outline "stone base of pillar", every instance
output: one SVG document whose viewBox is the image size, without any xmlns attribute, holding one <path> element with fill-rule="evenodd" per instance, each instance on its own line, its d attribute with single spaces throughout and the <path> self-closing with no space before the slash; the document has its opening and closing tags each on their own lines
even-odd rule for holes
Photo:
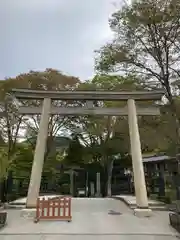
<svg viewBox="0 0 180 240">
<path fill-rule="evenodd" d="M 29 209 L 25 208 L 21 210 L 21 212 L 20 216 L 27 219 L 34 219 L 36 215 L 36 208 L 34 208 L 30 209 L 29 207 Z"/>
<path fill-rule="evenodd" d="M 134 209 L 134 215 L 138 217 L 151 217 L 152 215 L 152 210 L 148 208 L 143 209 L 139 208 L 135 208 L 137 209 Z"/>
<path fill-rule="evenodd" d="M 28 204 L 30 203 L 26 204 L 26 209 L 36 209 L 37 202 L 36 204 Z"/>
</svg>

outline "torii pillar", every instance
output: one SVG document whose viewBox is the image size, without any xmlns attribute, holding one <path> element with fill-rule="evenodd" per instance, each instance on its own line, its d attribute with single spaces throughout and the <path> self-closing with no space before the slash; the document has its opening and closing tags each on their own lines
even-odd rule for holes
<svg viewBox="0 0 180 240">
<path fill-rule="evenodd" d="M 48 133 L 49 120 L 49 116 L 51 108 L 51 99 L 49 98 L 45 98 L 43 104 L 41 117 L 39 129 L 37 139 L 32 168 L 30 181 L 27 198 L 26 204 L 26 208 L 35 208 L 37 203 L 37 200 L 39 196 L 39 192 L 41 181 L 41 177 L 43 168 L 44 160 L 44 156 L 46 148 L 46 145 Z"/>
<path fill-rule="evenodd" d="M 135 189 L 136 201 L 137 208 L 135 209 L 134 210 L 134 214 L 140 217 L 148 217 L 152 215 L 152 211 L 148 207 L 148 202 L 146 186 L 144 171 L 143 163 L 142 158 L 141 145 L 139 132 L 137 115 L 135 101 L 134 99 L 130 99 L 127 101 L 128 109 L 128 113 L 129 131 L 131 148 L 132 162 L 134 178 Z"/>
</svg>

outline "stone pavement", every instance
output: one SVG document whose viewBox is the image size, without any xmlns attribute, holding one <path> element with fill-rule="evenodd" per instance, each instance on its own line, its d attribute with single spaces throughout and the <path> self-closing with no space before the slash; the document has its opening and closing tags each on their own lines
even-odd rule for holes
<svg viewBox="0 0 180 240">
<path fill-rule="evenodd" d="M 132 209 L 136 208 L 137 207 L 136 202 L 136 197 L 131 195 L 117 195 L 112 197 L 115 199 L 118 199 L 122 201 Z M 154 210 L 159 210 L 159 211 L 163 210 L 167 210 L 166 204 L 162 202 L 155 200 L 148 199 L 149 207 Z"/>
<path fill-rule="evenodd" d="M 168 236 L 142 235 L 125 235 L 127 234 L 121 235 L 123 234 L 119 235 L 70 235 L 72 234 L 66 235 L 55 235 L 51 234 L 41 235 L 43 234 L 36 235 L 32 234 L 32 235 L 5 236 L 0 236 L 0 239 L 3 240 L 20 240 L 18 239 L 22 238 L 22 240 L 46 240 L 85 240 L 85 238 L 88 240 L 177 240 L 180 238 Z"/>
<path fill-rule="evenodd" d="M 20 216 L 20 210 L 14 209 L 8 209 L 8 225 L 0 231 L 0 240 L 19 240 L 21 236 L 25 240 L 35 239 L 36 240 L 54 240 L 58 239 L 67 240 L 83 240 L 86 238 L 89 240 L 93 239 L 100 240 L 115 240 L 119 239 L 126 240 L 140 240 L 144 239 L 149 240 L 173 240 L 177 234 L 175 230 L 170 227 L 168 221 L 169 221 L 167 212 L 154 212 L 152 218 L 138 218 L 134 216 L 132 210 L 127 207 L 123 202 L 112 199 L 91 199 L 77 198 L 72 200 L 72 223 L 65 222 L 41 221 L 36 224 L 30 219 L 25 219 Z M 112 215 L 108 214 L 110 210 L 123 213 L 120 215 Z"/>
</svg>

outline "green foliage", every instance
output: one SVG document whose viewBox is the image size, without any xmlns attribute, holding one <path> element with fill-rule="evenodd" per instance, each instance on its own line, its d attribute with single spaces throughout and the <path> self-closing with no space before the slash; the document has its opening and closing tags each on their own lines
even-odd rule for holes
<svg viewBox="0 0 180 240">
<path fill-rule="evenodd" d="M 150 118 L 146 118 L 146 127 L 140 131 L 143 139 L 147 131 L 149 135 L 149 139 L 153 139 L 154 131 L 151 126 L 158 122 L 158 130 L 162 132 L 162 130 L 166 140 L 155 138 L 163 144 L 159 144 L 158 148 L 162 148 L 167 149 L 169 144 L 176 153 L 180 151 L 179 147 L 180 141 L 180 118 L 179 105 L 175 96 L 179 95 L 180 59 L 180 41 L 179 37 L 180 31 L 180 17 L 179 13 L 180 9 L 180 0 L 169 0 L 165 1 L 161 0 L 137 0 L 125 6 L 113 13 L 109 21 L 110 27 L 114 34 L 114 38 L 113 41 L 107 44 L 97 51 L 96 60 L 96 69 L 102 74 L 109 72 L 119 72 L 125 76 L 131 74 L 135 75 L 139 80 L 138 83 L 142 88 L 149 89 L 164 89 L 166 97 L 169 102 L 169 106 L 168 113 L 155 120 Z M 143 150 L 154 148 L 155 144 L 150 144 L 153 146 L 146 148 L 150 141 L 146 138 L 142 141 Z M 167 123 L 170 119 L 171 124 Z M 162 126 L 159 125 L 161 121 Z"/>
<path fill-rule="evenodd" d="M 114 151 L 118 153 L 130 152 L 129 142 L 129 138 L 128 119 L 125 117 L 103 117 L 91 116 L 80 120 L 83 125 L 84 132 L 89 138 L 81 137 L 82 139 L 89 148 L 88 152 L 91 153 L 92 158 L 96 159 L 96 161 L 100 161 L 103 154 L 107 155 L 107 152 L 112 152 L 112 156 Z M 141 138 L 142 148 L 143 152 L 162 151 L 166 151 L 169 145 L 170 129 L 170 124 L 166 116 L 170 117 L 170 114 L 167 115 L 167 110 L 160 116 L 147 116 L 139 117 L 139 125 Z M 121 91 L 142 90 L 147 87 L 137 76 L 133 75 L 121 76 L 115 75 L 111 76 L 111 75 L 104 74 L 95 76 L 92 80 L 86 83 L 82 84 L 85 89 L 93 89 L 93 87 L 97 85 L 96 90 L 104 90 Z M 104 107 L 120 107 L 125 106 L 126 102 L 111 102 L 104 102 Z M 147 107 L 154 103 L 148 101 L 139 104 L 142 106 Z M 107 151 L 104 149 L 108 149 L 109 143 L 112 143 L 113 149 Z M 117 138 L 118 135 L 118 141 L 112 139 Z M 87 144 L 87 139 L 90 144 Z M 161 106 L 158 107 L 162 108 Z"/>
<path fill-rule="evenodd" d="M 92 79 L 91 83 L 95 85 L 96 87 L 96 89 L 100 90 L 119 91 L 124 91 L 137 90 L 142 88 L 140 84 L 140 80 L 134 75 L 130 75 L 130 74 L 126 76 L 115 75 L 111 76 L 111 75 L 104 74 L 102 75 L 97 75 Z"/>
<path fill-rule="evenodd" d="M 51 178 L 55 177 L 58 172 L 59 174 L 59 168 L 61 164 L 62 164 L 64 160 L 64 156 L 60 153 L 56 152 L 56 153 L 52 155 L 54 156 L 49 156 L 46 160 L 44 164 L 43 171 L 43 176 L 50 178 Z"/>
<path fill-rule="evenodd" d="M 5 149 L 1 147 L 0 150 L 0 180 L 7 177 L 7 175 L 9 164 L 7 156 L 7 153 Z"/>
<path fill-rule="evenodd" d="M 67 154 L 64 160 L 65 165 L 71 167 L 78 166 L 82 164 L 83 162 L 83 158 L 84 148 L 80 142 L 77 135 L 73 135 L 72 138 L 71 143 L 70 141 L 69 147 L 66 154 Z"/>
<path fill-rule="evenodd" d="M 13 88 L 23 88 L 43 90 L 63 90 L 61 89 L 71 90 L 76 88 L 80 82 L 78 78 L 70 76 L 65 75 L 57 70 L 51 69 L 47 69 L 42 72 L 31 71 L 28 73 L 20 75 L 14 78 L 4 79 L 6 80 L 1 81 L 0 96 L 1 105 L 4 112 L 4 116 L 0 118 L 0 145 L 2 140 L 7 143 L 7 149 L 8 157 L 9 159 L 15 150 L 18 138 L 25 129 L 26 131 L 26 136 L 27 140 L 32 137 L 36 136 L 39 128 L 40 117 L 39 115 L 35 115 L 30 118 L 19 115 L 18 110 L 17 103 L 11 96 L 7 95 Z M 59 130 L 65 127 L 65 126 L 69 120 L 65 117 L 57 116 L 50 116 L 49 131 L 50 136 L 48 140 L 47 152 L 45 158 L 47 158 L 52 149 L 55 135 L 58 134 Z M 37 100 L 29 101 L 22 101 L 27 106 L 38 106 L 42 103 Z M 54 102 L 55 105 L 62 104 L 58 102 Z M 34 147 L 33 142 L 32 145 Z"/>
<path fill-rule="evenodd" d="M 126 73 L 134 73 L 141 76 L 142 79 L 146 79 L 152 87 L 156 85 L 156 87 L 165 88 L 169 100 L 171 100 L 172 93 L 170 85 L 170 81 L 175 80 L 179 78 L 179 61 L 180 57 L 179 46 L 180 20 L 179 12 L 180 8 L 180 1 L 172 0 L 165 1 L 161 0 L 142 0 L 138 1 L 134 1 L 130 4 L 115 12 L 110 19 L 110 26 L 115 35 L 114 40 L 103 47 L 98 52 L 96 62 L 96 68 L 101 71 L 120 71 Z"/>
<path fill-rule="evenodd" d="M 13 171 L 13 176 L 18 179 L 21 178 L 28 178 L 29 180 L 30 176 L 32 167 L 33 155 L 34 152 L 31 146 L 31 145 L 24 143 L 18 143 L 16 149 L 15 156 L 11 170 Z"/>
</svg>

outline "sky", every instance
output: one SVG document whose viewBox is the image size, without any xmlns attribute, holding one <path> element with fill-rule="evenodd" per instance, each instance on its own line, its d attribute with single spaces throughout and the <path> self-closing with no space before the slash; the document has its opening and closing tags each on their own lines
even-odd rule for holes
<svg viewBox="0 0 180 240">
<path fill-rule="evenodd" d="M 94 50 L 98 49 L 103 45 L 112 39 L 112 33 L 108 25 L 108 19 L 118 6 L 113 3 L 117 0 L 28 0 L 0 0 L 0 27 L 1 31 L 0 48 L 0 79 L 7 77 L 13 77 L 31 70 L 37 70 L 42 71 L 48 68 L 58 69 L 66 74 L 78 77 L 82 80 L 90 79 L 94 73 Z"/>
</svg>

